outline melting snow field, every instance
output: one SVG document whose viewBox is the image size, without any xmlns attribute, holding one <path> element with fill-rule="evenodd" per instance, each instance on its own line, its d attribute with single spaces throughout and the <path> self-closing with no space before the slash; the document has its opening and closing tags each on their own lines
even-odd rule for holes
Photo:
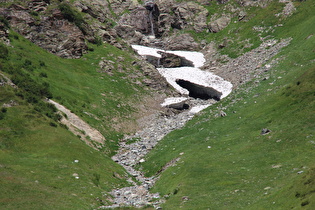
<svg viewBox="0 0 315 210">
<path fill-rule="evenodd" d="M 136 50 L 138 54 L 144 56 L 148 55 L 156 57 L 161 59 L 161 55 L 157 52 L 164 52 L 174 54 L 179 56 L 184 57 L 188 60 L 192 61 L 195 67 L 189 67 L 167 68 L 158 68 L 159 73 L 166 78 L 167 82 L 173 86 L 178 92 L 184 95 L 189 95 L 189 91 L 176 83 L 176 80 L 185 80 L 190 82 L 196 84 L 206 87 L 210 87 L 222 93 L 221 99 L 225 97 L 231 93 L 233 87 L 231 83 L 216 75 L 210 72 L 200 70 L 199 67 L 202 67 L 206 61 L 203 54 L 199 52 L 181 51 L 167 51 L 155 48 L 148 47 L 137 45 L 132 45 L 132 48 Z M 192 113 L 196 113 L 206 108 L 208 105 L 203 105 L 201 106 L 194 107 L 189 111 Z M 174 98 L 171 100 L 175 100 Z"/>
<path fill-rule="evenodd" d="M 176 90 L 182 94 L 187 95 L 189 94 L 189 91 L 176 83 L 176 80 L 181 79 L 186 80 L 199 85 L 207 87 L 211 87 L 218 91 L 222 93 L 221 99 L 229 95 L 232 90 L 232 85 L 230 82 L 226 81 L 220 77 L 210 72 L 203 71 L 197 68 L 191 67 L 180 67 L 178 68 L 158 68 L 159 73 L 166 78 L 167 82 L 173 86 Z"/>
<path fill-rule="evenodd" d="M 136 50 L 139 55 L 144 55 L 142 56 L 148 55 L 155 56 L 153 57 L 161 58 L 161 55 L 157 52 L 161 52 L 174 54 L 185 58 L 188 60 L 192 61 L 195 67 L 198 67 L 196 68 L 203 66 L 206 60 L 205 59 L 203 54 L 199 52 L 189 51 L 167 51 L 155 48 L 148 47 L 144 46 L 136 45 L 132 45 L 132 48 Z"/>
</svg>

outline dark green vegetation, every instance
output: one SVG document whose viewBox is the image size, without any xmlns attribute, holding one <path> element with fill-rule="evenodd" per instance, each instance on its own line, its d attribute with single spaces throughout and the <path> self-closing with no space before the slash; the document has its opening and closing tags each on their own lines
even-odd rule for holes
<svg viewBox="0 0 315 210">
<path fill-rule="evenodd" d="M 205 111 L 203 115 L 196 117 L 182 129 L 171 133 L 151 152 L 141 166 L 148 176 L 156 174 L 167 163 L 176 158 L 181 158 L 177 164 L 163 172 L 153 191 L 170 196 L 164 205 L 165 209 L 298 209 L 315 209 L 314 161 L 315 151 L 315 68 L 315 7 L 314 1 L 306 1 L 301 4 L 296 3 L 297 11 L 294 15 L 282 22 L 283 26 L 268 35 L 278 38 L 293 37 L 290 45 L 284 49 L 278 57 L 284 58 L 273 71 L 266 73 L 270 78 L 264 81 L 260 80 L 260 84 L 250 83 L 235 92 L 231 96 Z M 227 117 L 217 117 L 222 107 L 226 108 Z M 272 131 L 266 135 L 261 135 L 262 128 L 267 128 Z"/>
</svg>

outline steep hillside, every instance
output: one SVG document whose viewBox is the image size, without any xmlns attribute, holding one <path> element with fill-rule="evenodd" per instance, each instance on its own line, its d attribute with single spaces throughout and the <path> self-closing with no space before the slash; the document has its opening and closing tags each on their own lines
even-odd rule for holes
<svg viewBox="0 0 315 210">
<path fill-rule="evenodd" d="M 131 1 L 112 1 L 4 0 L 0 4 L 0 209 L 93 209 L 112 205 L 116 197 L 131 198 L 128 207 L 137 206 L 152 208 L 153 204 L 165 199 L 162 209 L 278 209 L 298 208 L 314 209 L 314 174 L 315 70 L 315 28 L 314 1 L 242 0 L 193 1 L 181 0 Z M 161 108 L 160 104 L 166 96 L 179 96 L 148 60 L 159 68 L 162 60 L 146 56 L 146 60 L 135 53 L 130 46 L 135 44 L 155 47 L 165 50 L 185 50 L 202 52 L 207 58 L 203 70 L 214 73 L 231 82 L 234 87 L 232 94 L 220 101 L 211 100 L 212 106 L 196 116 L 182 128 L 171 133 L 154 146 L 145 149 L 149 154 L 145 157 L 127 161 L 136 163 L 137 173 L 133 174 L 134 167 L 128 172 L 111 159 L 118 150 L 120 141 L 127 146 L 119 150 L 125 152 L 132 151 L 128 145 L 141 140 L 137 135 L 143 131 L 144 135 L 157 139 L 163 134 L 181 126 L 172 123 L 180 113 L 185 113 L 186 109 Z M 64 106 L 103 135 L 102 143 L 93 141 L 85 131 L 62 124 L 69 117 L 46 100 L 51 99 Z M 136 188 L 140 178 L 145 179 L 142 172 L 148 177 L 148 183 L 160 176 L 155 185 Z M 164 54 L 165 65 L 182 65 L 177 62 L 180 58 Z M 120 191 L 134 183 L 136 191 Z M 140 193 L 147 201 L 133 201 Z M 157 118 L 158 125 L 153 124 L 153 129 L 145 129 Z M 147 193 L 161 193 L 162 199 L 152 194 Z M 115 188 L 117 195 L 110 193 Z M 137 132 L 134 138 L 128 137 Z"/>
<path fill-rule="evenodd" d="M 278 38 L 293 37 L 291 44 L 278 56 L 282 61 L 273 67 L 261 77 L 248 84 L 244 85 L 226 100 L 207 110 L 201 115 L 188 123 L 186 127 L 167 136 L 148 156 L 145 163 L 140 165 L 149 176 L 158 173 L 168 162 L 180 158 L 176 165 L 163 172 L 153 191 L 163 193 L 167 199 L 164 208 L 169 209 L 285 209 L 313 209 L 315 204 L 313 179 L 314 173 L 314 152 L 315 90 L 314 81 L 315 77 L 314 34 L 314 1 L 309 1 L 297 4 L 297 12 L 283 22 L 283 27 L 276 30 L 268 35 Z M 220 117 L 220 111 L 225 111 L 226 117 Z"/>
</svg>

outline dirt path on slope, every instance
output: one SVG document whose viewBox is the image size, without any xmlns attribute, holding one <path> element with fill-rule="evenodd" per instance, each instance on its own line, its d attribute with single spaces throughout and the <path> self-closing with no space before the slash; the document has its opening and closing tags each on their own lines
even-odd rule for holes
<svg viewBox="0 0 315 210">
<path fill-rule="evenodd" d="M 61 123 L 67 126 L 68 126 L 69 130 L 76 135 L 80 136 L 88 145 L 96 149 L 100 149 L 98 148 L 105 143 L 105 138 L 99 131 L 92 127 L 68 109 L 62 105 L 50 99 L 47 102 L 53 104 L 60 112 L 64 113 L 67 117 L 63 117 L 61 120 Z"/>
</svg>

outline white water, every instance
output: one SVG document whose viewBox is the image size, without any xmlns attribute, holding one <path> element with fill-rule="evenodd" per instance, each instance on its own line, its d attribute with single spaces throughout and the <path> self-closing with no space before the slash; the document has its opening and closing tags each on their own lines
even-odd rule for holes
<svg viewBox="0 0 315 210">
<path fill-rule="evenodd" d="M 151 10 L 149 16 L 151 27 L 151 35 L 154 36 L 155 36 L 154 30 L 153 19 L 152 11 Z"/>
</svg>

